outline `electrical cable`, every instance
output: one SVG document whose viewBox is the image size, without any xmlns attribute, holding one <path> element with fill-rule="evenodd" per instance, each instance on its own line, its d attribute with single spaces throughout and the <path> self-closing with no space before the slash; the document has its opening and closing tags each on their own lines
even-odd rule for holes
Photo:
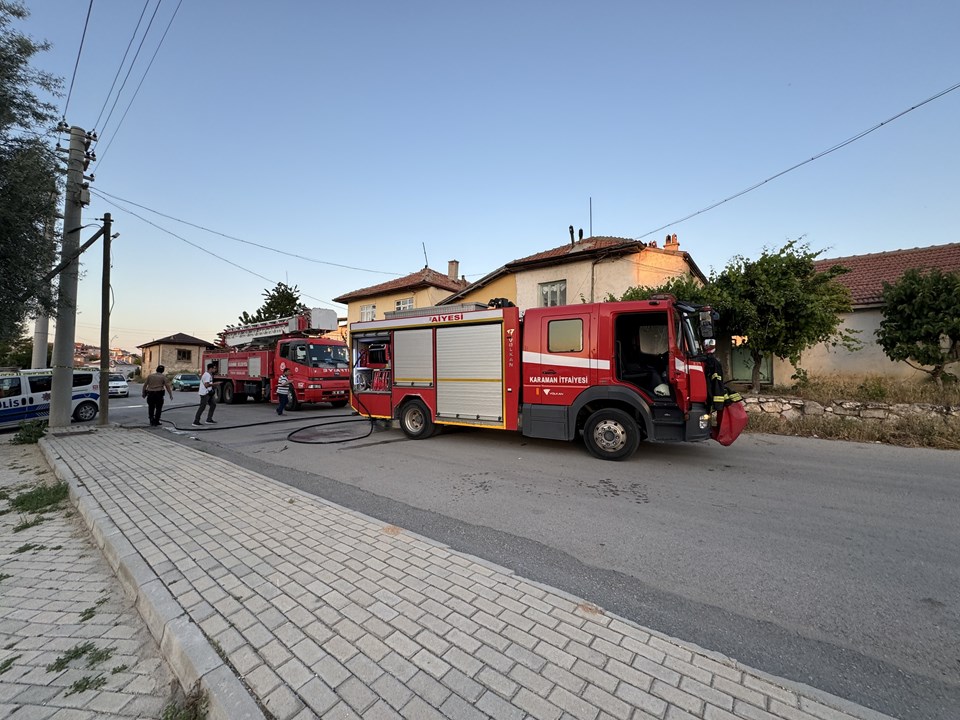
<svg viewBox="0 0 960 720">
<path fill-rule="evenodd" d="M 184 0 L 179 0 L 174 12 L 170 19 L 166 28 L 142 77 L 124 113 L 113 132 L 111 138 L 103 152 L 99 158 L 95 170 L 99 168 L 111 146 L 121 127 L 125 118 L 137 96 L 165 39 L 175 17 Z"/>
<path fill-rule="evenodd" d="M 144 6 L 142 10 L 136 26 L 132 34 L 118 68 L 110 88 L 93 127 L 95 130 L 99 125 L 101 119 L 112 94 L 117 81 L 125 63 L 134 39 L 135 40 L 150 0 L 145 0 Z"/>
<path fill-rule="evenodd" d="M 153 222 L 130 210 L 119 205 L 91 187 L 90 192 L 99 197 L 110 205 L 137 218 L 159 230 L 225 263 L 275 285 L 280 283 L 240 265 L 209 250 Z M 338 306 L 328 301 L 317 298 L 304 292 L 304 296 L 338 309 Z"/>
<path fill-rule="evenodd" d="M 71 80 L 62 115 L 62 119 L 65 121 L 72 92 L 77 74 L 79 63 L 92 10 L 93 0 L 90 0 L 87 12 L 84 26 Z"/>
<path fill-rule="evenodd" d="M 137 50 L 118 91 L 107 117 L 101 129 L 100 135 L 102 136 L 104 131 L 109 123 L 123 90 L 135 64 L 158 11 L 162 0 L 158 0 L 157 4 L 150 19 L 138 46 Z M 99 141 L 99 137 L 93 146 L 95 149 Z"/>
<path fill-rule="evenodd" d="M 320 260 L 285 251 L 233 236 L 175 217 L 126 199 L 113 195 L 97 188 L 97 194 L 134 206 L 168 219 L 224 238 L 283 255 L 306 261 L 340 268 L 386 275 L 399 276 L 399 273 L 367 269 Z"/>
<path fill-rule="evenodd" d="M 633 239 L 639 240 L 669 227 L 677 225 L 696 216 L 704 213 L 752 191 L 771 181 L 844 147 L 860 139 L 899 118 L 959 88 L 960 82 L 950 87 L 937 93 L 929 98 L 845 140 L 821 152 L 806 160 L 796 164 L 726 198 L 677 220 L 659 227 Z"/>
</svg>

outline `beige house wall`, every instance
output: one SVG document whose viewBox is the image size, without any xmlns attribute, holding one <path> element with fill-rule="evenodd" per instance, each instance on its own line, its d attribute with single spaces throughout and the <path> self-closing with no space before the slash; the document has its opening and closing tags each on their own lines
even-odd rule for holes
<svg viewBox="0 0 960 720">
<path fill-rule="evenodd" d="M 566 280 L 566 304 L 604 301 L 609 294 L 618 297 L 631 287 L 640 285 L 654 287 L 662 284 L 670 278 L 691 273 L 684 256 L 676 253 L 645 250 L 639 253 L 599 261 L 587 260 L 525 271 L 517 273 L 517 305 L 523 308 L 537 307 L 539 303 L 539 288 L 540 284 Z"/>
<path fill-rule="evenodd" d="M 860 350 L 851 352 L 842 347 L 832 347 L 827 344 L 820 344 L 803 353 L 800 365 L 811 377 L 833 377 L 856 378 L 879 375 L 898 380 L 921 380 L 930 376 L 926 373 L 915 369 L 903 362 L 895 362 L 886 357 L 882 349 L 876 342 L 875 332 L 879 327 L 883 316 L 879 309 L 858 311 L 845 315 L 842 328 L 859 331 L 857 338 L 864 344 Z M 779 385 L 789 384 L 797 369 L 791 362 L 774 358 L 773 364 L 774 382 Z M 946 368 L 955 374 L 960 372 L 960 363 L 954 363 Z"/>
<path fill-rule="evenodd" d="M 384 313 L 395 310 L 397 301 L 413 297 L 414 307 L 418 308 L 434 306 L 441 300 L 450 295 L 450 291 L 430 286 L 413 291 L 408 290 L 370 297 L 359 300 L 350 301 L 347 306 L 347 325 L 360 321 L 360 307 L 372 304 L 376 306 L 376 311 L 374 319 L 384 319 Z"/>
<path fill-rule="evenodd" d="M 485 305 L 493 298 L 505 298 L 518 305 L 517 300 L 517 288 L 516 275 L 509 273 L 499 277 L 480 288 L 470 291 L 456 302 L 461 303 L 481 303 Z"/>
<path fill-rule="evenodd" d="M 206 346 L 171 344 L 161 343 L 143 348 L 143 357 L 141 374 L 145 376 L 155 371 L 157 366 L 161 364 L 165 366 L 165 374 L 171 374 L 181 372 L 199 373 L 201 367 L 202 355 Z M 177 356 L 178 350 L 187 350 L 191 352 L 191 360 L 187 362 L 177 362 Z"/>
</svg>

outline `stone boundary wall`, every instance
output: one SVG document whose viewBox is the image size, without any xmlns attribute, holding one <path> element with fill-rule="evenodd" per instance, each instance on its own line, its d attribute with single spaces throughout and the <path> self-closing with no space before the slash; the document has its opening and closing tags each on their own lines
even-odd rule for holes
<svg viewBox="0 0 960 720">
<path fill-rule="evenodd" d="M 836 401 L 825 404 L 793 397 L 784 397 L 743 394 L 747 412 L 751 414 L 766 414 L 777 415 L 784 420 L 793 421 L 806 417 L 836 416 L 855 421 L 882 422 L 895 422 L 901 419 L 912 418 L 920 418 L 940 420 L 951 423 L 960 422 L 960 406 L 948 406 L 928 404 L 891 404 L 876 402 Z"/>
</svg>

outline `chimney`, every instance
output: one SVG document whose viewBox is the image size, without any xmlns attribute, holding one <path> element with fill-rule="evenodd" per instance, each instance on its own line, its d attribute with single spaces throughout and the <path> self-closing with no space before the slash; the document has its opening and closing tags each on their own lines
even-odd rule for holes
<svg viewBox="0 0 960 720">
<path fill-rule="evenodd" d="M 677 234 L 668 235 L 665 241 L 664 249 L 672 251 L 679 251 L 679 244 Z"/>
<path fill-rule="evenodd" d="M 571 245 L 575 245 L 574 232 L 574 227 L 570 224 L 569 229 L 569 230 Z"/>
<path fill-rule="evenodd" d="M 579 241 L 582 241 L 583 239 L 583 230 L 581 227 L 578 232 L 578 237 Z"/>
<path fill-rule="evenodd" d="M 459 260 L 452 260 L 448 262 L 448 278 L 455 282 L 458 280 L 459 270 Z"/>
</svg>

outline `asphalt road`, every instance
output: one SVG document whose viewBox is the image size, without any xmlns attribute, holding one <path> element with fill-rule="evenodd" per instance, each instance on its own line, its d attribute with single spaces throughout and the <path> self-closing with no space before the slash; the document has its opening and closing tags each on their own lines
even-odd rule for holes
<svg viewBox="0 0 960 720">
<path fill-rule="evenodd" d="M 189 428 L 196 395 L 177 392 L 175 401 L 190 408 L 168 407 L 163 417 L 188 431 L 171 437 L 358 511 L 443 542 L 589 600 L 647 626 L 728 655 L 767 672 L 800 681 L 900 718 L 957 719 L 960 699 L 960 478 L 958 453 L 750 434 L 728 449 L 713 443 L 683 446 L 644 444 L 631 460 L 617 463 L 594 460 L 581 445 L 525 439 L 515 434 L 491 431 L 451 431 L 423 441 L 409 441 L 398 431 L 372 427 L 324 406 L 289 415 L 284 422 L 266 405 L 218 406 L 216 430 Z M 146 408 L 135 398 L 112 402 L 111 421 L 146 425 Z M 333 423 L 301 432 L 295 439 L 338 444 L 300 444 L 286 438 L 298 426 Z"/>
</svg>

